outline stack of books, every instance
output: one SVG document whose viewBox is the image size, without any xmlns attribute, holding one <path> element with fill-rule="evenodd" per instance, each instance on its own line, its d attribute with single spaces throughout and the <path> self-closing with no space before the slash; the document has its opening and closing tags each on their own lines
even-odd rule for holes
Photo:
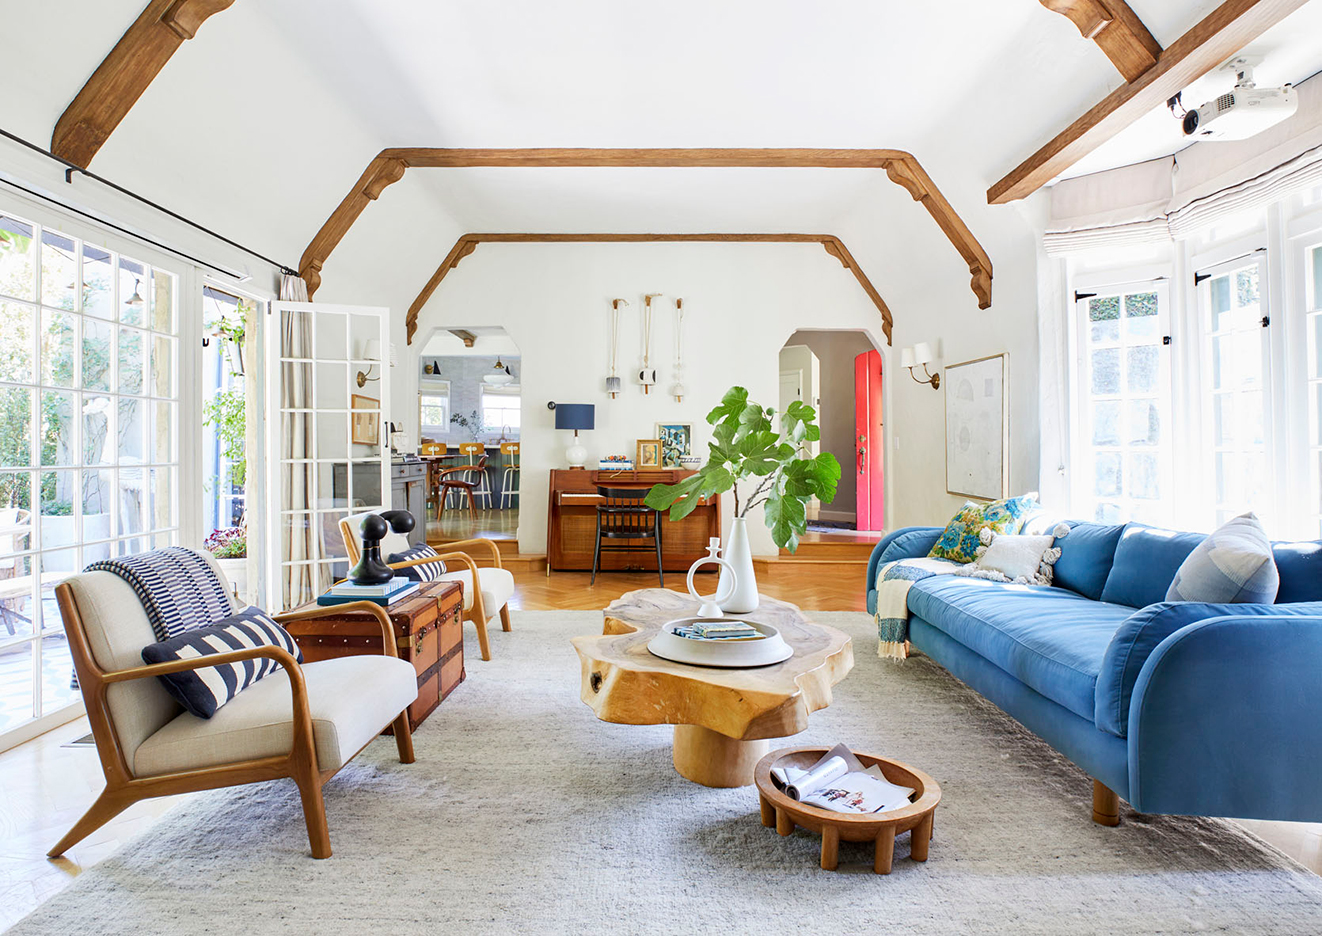
<svg viewBox="0 0 1322 936">
<path fill-rule="evenodd" d="M 696 622 L 680 627 L 676 627 L 673 632 L 678 636 L 696 640 L 741 641 L 764 639 L 766 635 L 745 622 L 733 620 L 710 620 Z"/>
<path fill-rule="evenodd" d="M 324 606 L 335 605 L 366 600 L 387 607 L 417 591 L 420 583 L 397 575 L 390 582 L 379 585 L 359 585 L 346 581 L 336 584 L 326 593 L 318 597 L 317 603 Z"/>
<path fill-rule="evenodd" d="M 634 469 L 634 461 L 624 456 L 609 456 L 599 460 L 599 470 L 605 470 L 622 471 Z"/>
</svg>

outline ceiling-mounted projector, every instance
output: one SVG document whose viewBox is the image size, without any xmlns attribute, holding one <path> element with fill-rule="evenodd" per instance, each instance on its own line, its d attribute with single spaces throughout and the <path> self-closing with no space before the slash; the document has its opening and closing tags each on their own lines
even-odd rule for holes
<svg viewBox="0 0 1322 936">
<path fill-rule="evenodd" d="M 1298 94 L 1291 85 L 1270 89 L 1256 89 L 1252 75 L 1253 62 L 1245 58 L 1235 58 L 1222 68 L 1235 71 L 1237 77 L 1234 89 L 1195 109 L 1187 111 L 1183 117 L 1183 131 L 1185 136 L 1201 140 L 1242 140 L 1253 136 L 1292 116 L 1296 111 L 1298 104 Z"/>
</svg>

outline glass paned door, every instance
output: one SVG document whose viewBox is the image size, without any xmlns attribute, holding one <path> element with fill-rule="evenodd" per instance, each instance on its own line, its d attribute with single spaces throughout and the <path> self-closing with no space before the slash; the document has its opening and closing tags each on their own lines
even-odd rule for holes
<svg viewBox="0 0 1322 936">
<path fill-rule="evenodd" d="M 57 583 L 94 561 L 176 543 L 179 536 L 177 415 L 177 273 L 26 219 L 0 213 L 0 748 L 5 734 L 76 703 L 79 694 L 71 683 L 72 665 L 53 591 Z"/>
<path fill-rule="evenodd" d="M 1167 290 L 1164 283 L 1151 283 L 1079 299 L 1077 306 L 1081 385 L 1079 422 L 1082 469 L 1076 477 L 1076 500 L 1091 519 L 1113 523 L 1134 520 L 1168 524 L 1172 505 L 1170 415 L 1171 381 L 1169 350 L 1163 342 L 1168 332 Z"/>
<path fill-rule="evenodd" d="M 268 596 L 285 610 L 313 600 L 348 571 L 347 551 L 337 524 L 349 514 L 388 509 L 390 496 L 390 463 L 381 402 L 389 399 L 389 366 L 378 349 L 388 348 L 388 309 L 279 301 L 271 305 L 272 328 L 268 329 L 271 413 L 268 422 L 270 462 L 270 515 L 279 521 L 270 525 Z"/>
<path fill-rule="evenodd" d="M 1255 511 L 1267 524 L 1272 513 L 1272 467 L 1268 461 L 1269 442 L 1267 435 L 1269 345 L 1261 258 L 1249 258 L 1227 263 L 1202 273 L 1199 295 L 1201 327 L 1204 334 L 1204 384 L 1208 391 L 1206 425 L 1210 447 L 1210 487 L 1215 514 L 1212 520 L 1216 526 L 1246 511 Z"/>
</svg>

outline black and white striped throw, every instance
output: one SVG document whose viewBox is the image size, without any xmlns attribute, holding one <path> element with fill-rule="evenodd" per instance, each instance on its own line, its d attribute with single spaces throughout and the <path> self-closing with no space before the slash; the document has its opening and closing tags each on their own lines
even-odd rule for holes
<svg viewBox="0 0 1322 936">
<path fill-rule="evenodd" d="M 189 629 L 170 639 L 147 646 L 141 651 L 144 662 L 151 664 L 203 657 L 251 647 L 265 646 L 282 647 L 302 663 L 302 655 L 291 635 L 271 618 L 257 608 L 250 607 L 213 625 Z M 191 714 L 206 720 L 244 689 L 281 668 L 275 659 L 259 657 L 248 660 L 159 676 L 167 691 Z"/>
<path fill-rule="evenodd" d="M 221 579 L 202 555 L 186 548 L 174 546 L 132 555 L 94 562 L 85 571 L 109 571 L 126 580 L 142 603 L 157 639 L 167 640 L 190 628 L 215 624 L 232 614 L 232 607 Z"/>
<path fill-rule="evenodd" d="M 397 570 L 398 575 L 414 581 L 426 582 L 435 581 L 445 574 L 446 568 L 444 561 L 438 561 L 412 566 Z M 431 547 L 424 544 L 420 544 L 402 552 L 390 554 L 386 563 L 392 565 L 396 563 L 436 556 L 439 554 Z"/>
</svg>

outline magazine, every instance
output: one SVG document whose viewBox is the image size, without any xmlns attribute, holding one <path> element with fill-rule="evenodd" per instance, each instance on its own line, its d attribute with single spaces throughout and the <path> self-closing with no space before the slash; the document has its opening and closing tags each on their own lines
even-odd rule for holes
<svg viewBox="0 0 1322 936">
<path fill-rule="evenodd" d="M 846 746 L 838 745 L 829 751 L 815 764 L 807 769 L 793 767 L 773 768 L 771 774 L 773 784 L 792 799 L 833 811 L 855 814 L 880 813 L 910 804 L 914 789 L 897 785 L 888 781 L 878 766 L 864 767 Z"/>
</svg>

